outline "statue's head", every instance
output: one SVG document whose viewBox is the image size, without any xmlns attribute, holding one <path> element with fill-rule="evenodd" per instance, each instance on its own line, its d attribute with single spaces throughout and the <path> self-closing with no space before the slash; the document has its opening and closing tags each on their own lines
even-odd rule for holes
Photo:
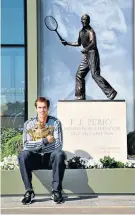
<svg viewBox="0 0 135 215">
<path fill-rule="evenodd" d="M 83 27 L 87 27 L 90 23 L 90 16 L 88 14 L 84 14 L 81 18 L 81 22 L 83 26 Z"/>
</svg>

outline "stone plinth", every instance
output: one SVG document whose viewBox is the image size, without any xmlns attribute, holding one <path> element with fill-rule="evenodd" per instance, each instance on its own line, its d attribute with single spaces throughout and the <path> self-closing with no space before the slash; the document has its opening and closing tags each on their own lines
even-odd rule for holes
<svg viewBox="0 0 135 215">
<path fill-rule="evenodd" d="M 110 101 L 106 100 L 98 101 L 93 100 L 91 101 L 71 101 L 65 100 L 67 101 L 59 101 L 57 105 L 57 116 L 60 120 L 62 124 L 63 134 L 63 149 L 68 153 L 68 159 L 76 155 L 87 158 L 90 157 L 97 159 L 102 158 L 105 156 L 109 156 L 121 161 L 125 161 L 127 158 L 127 146 L 126 123 L 126 105 L 125 101 Z"/>
</svg>

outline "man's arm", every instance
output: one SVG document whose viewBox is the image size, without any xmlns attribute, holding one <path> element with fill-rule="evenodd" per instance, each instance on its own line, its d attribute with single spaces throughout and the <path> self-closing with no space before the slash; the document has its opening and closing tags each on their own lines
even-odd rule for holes
<svg viewBox="0 0 135 215">
<path fill-rule="evenodd" d="M 88 52 L 90 50 L 96 46 L 96 39 L 95 32 L 93 30 L 89 30 L 89 35 L 90 41 L 87 47 L 84 48 L 81 52 L 84 54 Z"/>
<path fill-rule="evenodd" d="M 81 46 L 81 42 L 80 35 L 79 33 L 78 41 L 76 42 L 68 42 L 64 40 L 65 41 L 61 41 L 63 45 L 65 45 L 66 47 L 66 45 L 78 47 L 79 46 Z"/>
<path fill-rule="evenodd" d="M 55 124 L 54 125 L 54 132 L 55 146 L 57 146 L 57 149 L 59 146 L 62 150 L 63 140 L 63 136 L 61 124 L 59 120 L 56 120 Z"/>
</svg>

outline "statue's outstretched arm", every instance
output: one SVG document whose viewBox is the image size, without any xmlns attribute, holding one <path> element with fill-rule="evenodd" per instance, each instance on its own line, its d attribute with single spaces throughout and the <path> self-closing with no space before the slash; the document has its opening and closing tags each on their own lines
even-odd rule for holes
<svg viewBox="0 0 135 215">
<path fill-rule="evenodd" d="M 68 42 L 64 40 L 65 41 L 61 41 L 63 45 L 65 45 L 66 47 L 66 45 L 78 47 L 79 46 L 81 46 L 81 41 L 80 36 L 79 34 L 78 41 L 76 42 Z"/>
</svg>

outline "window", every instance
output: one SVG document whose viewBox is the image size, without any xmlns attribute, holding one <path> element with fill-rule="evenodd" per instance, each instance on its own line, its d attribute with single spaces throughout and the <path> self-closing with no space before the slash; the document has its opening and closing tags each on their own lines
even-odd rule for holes
<svg viewBox="0 0 135 215">
<path fill-rule="evenodd" d="M 1 3 L 1 17 L 2 15 L 1 24 L 2 31 L 1 38 L 1 43 L 4 44 L 24 44 L 24 1 L 22 0 L 2 0 Z"/>
<path fill-rule="evenodd" d="M 1 0 L 1 14 L 2 18 L 1 33 L 2 31 L 1 38 L 1 48 L 2 46 L 1 55 L 1 123 L 2 127 L 19 129 L 18 128 L 22 129 L 24 121 L 27 117 L 26 98 L 26 58 L 26 37 L 25 39 L 26 31 L 25 22 L 26 18 L 25 13 L 26 9 L 26 4 L 25 0 Z"/>
</svg>

